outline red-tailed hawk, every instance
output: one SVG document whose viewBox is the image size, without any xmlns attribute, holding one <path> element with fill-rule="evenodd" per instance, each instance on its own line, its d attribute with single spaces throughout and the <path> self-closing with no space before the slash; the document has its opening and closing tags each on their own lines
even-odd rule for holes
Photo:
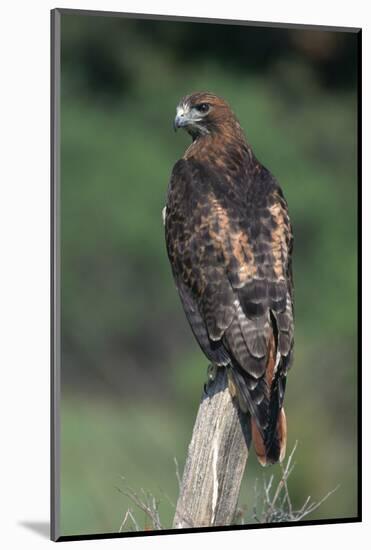
<svg viewBox="0 0 371 550">
<path fill-rule="evenodd" d="M 266 168 L 256 159 L 236 117 L 224 100 L 210 93 L 201 92 L 186 96 L 179 103 L 174 124 L 176 128 L 184 128 L 191 136 L 193 141 L 182 158 L 174 165 L 168 190 L 165 218 L 166 243 L 173 274 L 183 307 L 193 332 L 203 352 L 213 365 L 227 368 L 230 391 L 237 398 L 239 407 L 251 417 L 252 438 L 260 464 L 271 464 L 284 459 L 287 435 L 285 414 L 283 407 L 287 371 L 292 361 L 293 341 L 293 288 L 291 262 L 293 238 L 286 202 L 278 182 Z"/>
</svg>

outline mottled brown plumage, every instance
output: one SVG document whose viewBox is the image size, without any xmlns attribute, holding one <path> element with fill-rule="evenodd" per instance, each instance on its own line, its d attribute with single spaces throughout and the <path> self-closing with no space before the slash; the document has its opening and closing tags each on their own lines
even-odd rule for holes
<svg viewBox="0 0 371 550">
<path fill-rule="evenodd" d="M 236 394 L 240 408 L 251 416 L 253 438 L 258 458 L 262 464 L 273 463 L 283 458 L 286 444 L 286 419 L 282 408 L 287 372 L 292 360 L 293 338 L 293 290 L 291 264 L 292 246 L 292 233 L 286 202 L 279 184 L 271 174 L 255 157 L 235 116 L 226 102 L 212 93 L 194 93 L 182 99 L 178 106 L 175 127 L 184 127 L 194 139 L 182 158 L 174 166 L 168 190 L 165 223 L 167 249 L 176 285 L 187 317 L 193 332 L 203 352 L 214 365 L 227 367 L 232 394 Z"/>
</svg>

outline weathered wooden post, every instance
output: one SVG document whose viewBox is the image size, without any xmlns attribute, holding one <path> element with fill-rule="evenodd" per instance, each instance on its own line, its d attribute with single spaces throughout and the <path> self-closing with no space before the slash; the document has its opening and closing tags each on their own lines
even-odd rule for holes
<svg viewBox="0 0 371 550">
<path fill-rule="evenodd" d="M 249 424 L 232 401 L 228 387 L 226 368 L 218 368 L 215 379 L 207 385 L 206 392 L 204 391 L 194 427 L 183 474 L 173 525 L 174 528 L 202 527 L 206 526 L 229 525 L 233 522 L 237 505 L 242 479 L 245 468 L 251 437 Z"/>
</svg>

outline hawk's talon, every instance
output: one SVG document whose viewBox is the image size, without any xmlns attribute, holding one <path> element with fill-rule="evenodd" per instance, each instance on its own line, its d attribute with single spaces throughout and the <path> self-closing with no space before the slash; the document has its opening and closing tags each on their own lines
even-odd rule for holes
<svg viewBox="0 0 371 550">
<path fill-rule="evenodd" d="M 207 373 L 208 383 L 212 383 L 216 378 L 218 366 L 213 364 L 209 364 L 208 366 Z"/>
<path fill-rule="evenodd" d="M 209 364 L 207 370 L 207 380 L 205 384 L 204 385 L 204 391 L 207 396 L 209 396 L 208 388 L 214 381 L 216 377 L 218 367 L 216 365 L 210 364 Z"/>
</svg>

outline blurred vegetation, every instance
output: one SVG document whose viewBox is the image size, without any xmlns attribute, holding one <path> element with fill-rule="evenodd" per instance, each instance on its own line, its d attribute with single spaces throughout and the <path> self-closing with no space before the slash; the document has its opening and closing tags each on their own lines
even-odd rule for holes
<svg viewBox="0 0 371 550">
<path fill-rule="evenodd" d="M 296 306 L 296 339 L 295 364 L 289 376 L 286 403 L 289 431 L 289 449 L 299 439 L 296 461 L 298 465 L 290 480 L 292 501 L 300 503 L 309 495 L 316 499 L 340 484 L 335 497 L 328 499 L 310 518 L 352 517 L 357 513 L 356 475 L 356 296 L 357 292 L 356 199 L 356 34 L 347 33 L 128 19 L 64 14 L 62 18 L 62 113 L 61 146 L 62 363 L 61 528 L 64 535 L 118 531 L 129 501 L 117 490 L 123 475 L 131 487 L 147 489 L 161 499 L 160 510 L 164 526 L 170 526 L 177 492 L 174 456 L 182 467 L 208 366 L 188 327 L 173 283 L 166 253 L 161 215 L 171 170 L 190 140 L 185 134 L 173 135 L 172 122 L 178 99 L 193 90 L 209 90 L 226 98 L 240 119 L 257 156 L 278 178 L 288 201 L 295 235 L 294 266 Z M 252 454 L 239 501 L 249 509 L 254 501 L 254 482 L 264 474 Z"/>
</svg>

